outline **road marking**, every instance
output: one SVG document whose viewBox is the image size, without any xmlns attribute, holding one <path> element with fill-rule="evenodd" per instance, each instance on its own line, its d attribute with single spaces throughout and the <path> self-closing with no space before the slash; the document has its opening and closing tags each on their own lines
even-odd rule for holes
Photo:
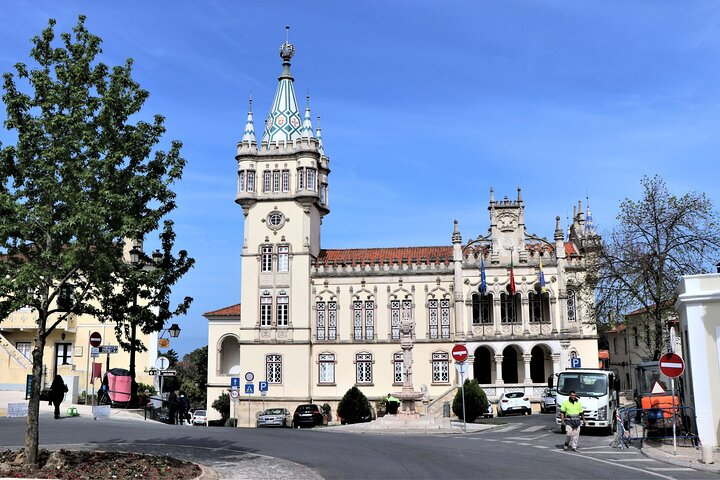
<svg viewBox="0 0 720 480">
<path fill-rule="evenodd" d="M 583 455 L 578 455 L 584 460 L 590 460 L 602 463 L 640 472 L 669 480 L 674 480 L 674 478 L 669 476 L 664 475 L 660 473 L 628 465 L 624 465 L 615 461 L 610 461 Z M 568 452 L 561 450 L 551 450 L 554 452 L 559 454 L 566 455 L 577 456 L 577 453 L 572 452 Z"/>
<path fill-rule="evenodd" d="M 551 447 L 540 445 L 536 445 L 532 447 L 534 447 L 535 448 L 544 449 L 548 449 Z"/>
<path fill-rule="evenodd" d="M 515 444 L 514 443 L 516 442 L 506 440 L 502 440 L 501 443 Z"/>
<path fill-rule="evenodd" d="M 584 450 L 592 450 L 596 449 L 607 448 L 606 446 L 595 446 L 593 447 L 584 447 Z"/>
<path fill-rule="evenodd" d="M 582 448 L 583 452 L 587 454 L 600 455 L 638 455 L 639 453 L 640 452 L 628 451 L 597 451 L 599 450 L 591 451 L 586 451 L 590 449 Z"/>
<path fill-rule="evenodd" d="M 485 439 L 486 441 L 493 442 L 497 442 L 500 440 L 496 439 L 492 439 L 489 438 Z"/>
<path fill-rule="evenodd" d="M 618 461 L 627 462 L 656 462 L 656 460 L 648 458 L 634 458 L 630 459 L 624 459 Z"/>
<path fill-rule="evenodd" d="M 546 428 L 544 425 L 538 425 L 540 426 L 535 426 L 524 429 L 519 432 L 533 432 Z"/>
<path fill-rule="evenodd" d="M 687 467 L 648 467 L 648 470 L 659 471 L 695 471 L 694 469 Z"/>
<path fill-rule="evenodd" d="M 513 425 L 509 425 L 500 429 L 494 430 L 495 433 L 499 433 L 506 432 L 513 430 L 520 427 L 523 424 L 511 424 Z"/>
<path fill-rule="evenodd" d="M 550 435 L 548 434 L 537 435 L 539 436 L 529 437 L 525 436 L 521 437 L 507 437 L 508 440 L 521 440 L 530 441 L 539 440 L 537 439 Z"/>
</svg>

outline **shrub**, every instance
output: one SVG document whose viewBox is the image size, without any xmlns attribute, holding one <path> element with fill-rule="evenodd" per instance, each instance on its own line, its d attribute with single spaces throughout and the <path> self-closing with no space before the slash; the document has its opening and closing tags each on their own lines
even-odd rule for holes
<svg viewBox="0 0 720 480">
<path fill-rule="evenodd" d="M 348 390 L 339 403 L 337 409 L 337 413 L 342 419 L 342 423 L 357 423 L 370 416 L 371 414 L 371 407 L 367 397 L 356 387 L 354 386 Z"/>
<path fill-rule="evenodd" d="M 230 427 L 234 428 L 237 427 L 237 419 L 235 418 L 228 418 L 225 422 L 224 426 L 226 427 Z"/>
<path fill-rule="evenodd" d="M 230 398 L 227 393 L 223 392 L 212 404 L 212 408 L 219 412 L 223 420 L 229 419 L 230 413 Z"/>
<path fill-rule="evenodd" d="M 142 383 L 138 383 L 137 387 L 139 393 L 143 393 L 147 390 L 151 396 L 156 396 L 157 392 L 156 388 L 152 385 Z"/>
<path fill-rule="evenodd" d="M 466 422 L 473 422 L 485 412 L 488 406 L 488 401 L 485 392 L 481 389 L 476 379 L 469 379 L 464 381 L 465 407 Z M 454 399 L 452 405 L 453 412 L 457 415 L 460 420 L 463 420 L 462 389 L 458 388 Z"/>
</svg>

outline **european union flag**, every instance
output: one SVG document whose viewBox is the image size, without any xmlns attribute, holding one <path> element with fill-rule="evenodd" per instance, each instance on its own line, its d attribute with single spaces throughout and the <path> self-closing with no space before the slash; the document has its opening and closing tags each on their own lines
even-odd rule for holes
<svg viewBox="0 0 720 480">
<path fill-rule="evenodd" d="M 480 288 L 479 290 L 481 294 L 485 294 L 487 289 L 486 279 L 486 275 L 485 271 L 484 262 L 483 258 L 481 256 L 481 281 Z"/>
<path fill-rule="evenodd" d="M 542 263 L 542 258 L 540 258 L 539 261 L 539 281 L 541 289 L 541 293 L 546 291 L 545 280 Z"/>
</svg>

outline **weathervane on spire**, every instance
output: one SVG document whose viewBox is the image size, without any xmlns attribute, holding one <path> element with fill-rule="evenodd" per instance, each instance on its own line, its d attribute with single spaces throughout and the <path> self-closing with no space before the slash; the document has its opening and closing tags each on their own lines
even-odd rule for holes
<svg viewBox="0 0 720 480">
<path fill-rule="evenodd" d="M 286 41 L 281 45 L 280 50 L 280 55 L 283 60 L 288 63 L 294 54 L 294 47 L 289 41 L 289 31 L 290 27 L 286 25 Z"/>
</svg>

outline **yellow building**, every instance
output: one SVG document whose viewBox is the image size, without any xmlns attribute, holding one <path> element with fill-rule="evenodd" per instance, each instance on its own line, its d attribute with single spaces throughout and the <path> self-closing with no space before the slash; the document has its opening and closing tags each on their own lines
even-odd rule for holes
<svg viewBox="0 0 720 480">
<path fill-rule="evenodd" d="M 234 413 L 244 425 L 262 405 L 293 407 L 305 402 L 336 404 L 350 387 L 358 386 L 372 401 L 399 390 L 410 367 L 416 390 L 424 390 L 427 410 L 434 414 L 453 394 L 458 379 L 449 354 L 454 344 L 465 343 L 470 353 L 469 377 L 478 380 L 492 400 L 507 390 L 524 391 L 537 402 L 549 376 L 569 366 L 570 357 L 580 357 L 586 365 L 597 366 L 598 351 L 592 287 L 585 274 L 595 263 L 600 241 L 579 205 L 567 238 L 557 216 L 552 241 L 527 232 L 524 217 L 525 204 L 519 188 L 515 199 L 488 197 L 489 231 L 464 242 L 457 222 L 447 224 L 449 244 L 439 246 L 351 249 L 325 249 L 321 247 L 321 219 L 330 212 L 328 197 L 330 161 L 325 152 L 319 126 L 314 132 L 308 104 L 301 118 L 289 64 L 295 48 L 286 42 L 281 48 L 283 70 L 261 142 L 257 144 L 252 113 L 248 114 L 244 135 L 237 148 L 238 182 L 236 201 L 244 210 L 244 233 L 242 241 L 241 304 L 206 313 L 209 329 L 208 404 L 231 387 L 231 377 L 241 377 L 240 398 Z M 400 328 L 402 321 L 414 322 L 412 364 L 404 365 Z M 246 373 L 254 374 L 254 394 L 245 395 Z M 268 381 L 269 388 L 264 399 L 257 391 L 258 381 Z"/>
</svg>

